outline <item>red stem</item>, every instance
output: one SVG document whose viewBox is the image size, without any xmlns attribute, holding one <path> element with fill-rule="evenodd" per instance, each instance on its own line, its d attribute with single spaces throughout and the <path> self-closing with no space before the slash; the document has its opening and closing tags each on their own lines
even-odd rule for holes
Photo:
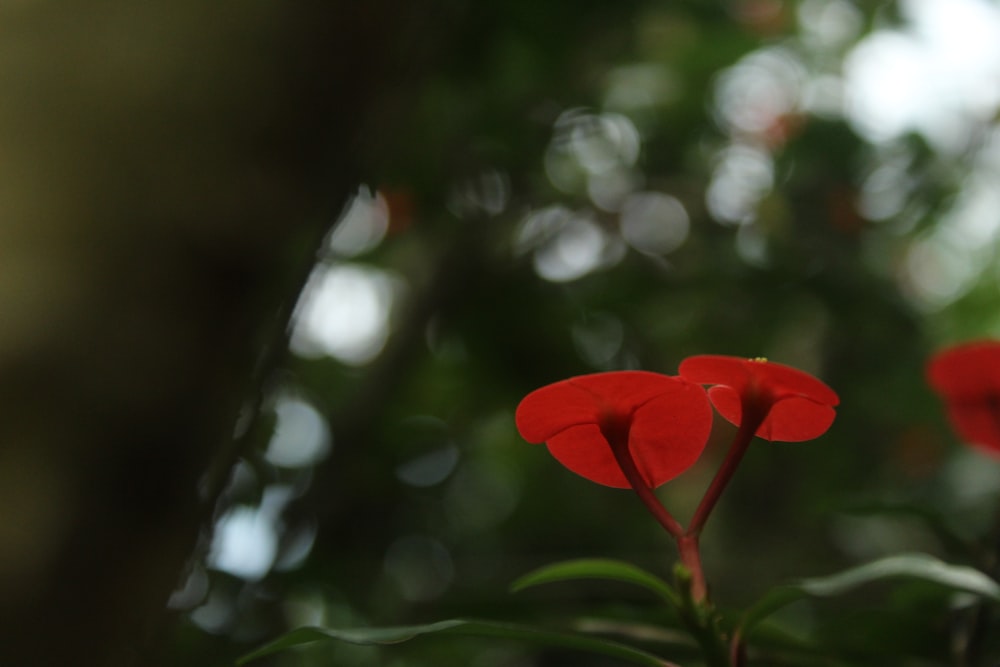
<svg viewBox="0 0 1000 667">
<path fill-rule="evenodd" d="M 615 458 L 619 466 L 633 490 L 649 511 L 667 532 L 677 540 L 680 540 L 684 533 L 682 526 L 678 523 L 663 505 L 643 479 L 629 450 L 627 432 L 623 438 L 617 437 L 609 438 L 609 443 Z"/>
<path fill-rule="evenodd" d="M 748 401 L 744 401 L 742 412 L 743 417 L 739 428 L 724 460 L 699 504 L 695 512 L 685 535 L 697 537 L 701 532 L 709 516 L 735 472 L 756 432 L 766 417 L 768 409 L 762 409 L 757 405 Z"/>
<path fill-rule="evenodd" d="M 729 658 L 732 667 L 743 667 L 746 662 L 746 648 L 743 642 L 741 626 L 737 626 L 734 631 L 729 646 Z"/>
<path fill-rule="evenodd" d="M 690 593 L 692 600 L 696 603 L 703 603 L 707 598 L 707 588 L 699 551 L 698 536 L 686 534 L 683 528 L 662 504 L 642 477 L 627 445 L 627 432 L 624 437 L 606 432 L 613 453 L 619 466 L 633 490 L 653 516 L 674 539 L 677 545 L 681 562 L 688 570 L 691 576 Z"/>
<path fill-rule="evenodd" d="M 687 534 L 676 538 L 682 564 L 687 568 L 691 576 L 690 595 L 693 602 L 697 604 L 703 603 L 707 598 L 707 585 L 701 561 L 698 539 L 698 535 Z"/>
<path fill-rule="evenodd" d="M 709 516 L 735 472 L 757 430 L 767 416 L 769 406 L 762 407 L 753 402 L 746 401 L 742 407 L 743 418 L 725 459 L 716 474 L 696 510 L 687 531 L 682 527 L 663 505 L 642 477 L 628 446 L 628 428 L 620 429 L 613 422 L 602 426 L 602 432 L 609 444 L 616 461 L 633 490 L 656 520 L 676 540 L 681 562 L 691 575 L 690 594 L 693 602 L 702 604 L 707 598 L 707 587 L 700 555 L 699 536 Z"/>
</svg>

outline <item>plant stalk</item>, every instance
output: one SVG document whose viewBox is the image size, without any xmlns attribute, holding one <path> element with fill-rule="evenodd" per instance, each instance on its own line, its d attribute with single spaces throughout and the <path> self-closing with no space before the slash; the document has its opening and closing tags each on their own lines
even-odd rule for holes
<svg viewBox="0 0 1000 667">
<path fill-rule="evenodd" d="M 685 535 L 699 536 L 708 518 L 734 474 L 756 432 L 766 417 L 768 409 L 750 401 L 744 401 L 740 426 L 723 462 L 695 511 Z"/>
<path fill-rule="evenodd" d="M 627 433 L 624 437 L 615 437 L 609 439 L 612 451 L 619 466 L 633 490 L 648 510 L 663 528 L 676 540 L 680 540 L 684 533 L 683 528 L 662 504 L 653 491 L 646 483 L 637 467 L 628 446 Z"/>
</svg>

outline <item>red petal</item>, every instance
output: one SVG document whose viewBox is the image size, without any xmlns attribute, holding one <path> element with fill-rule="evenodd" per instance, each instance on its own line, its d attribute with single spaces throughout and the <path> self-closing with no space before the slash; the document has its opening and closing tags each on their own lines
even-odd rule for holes
<svg viewBox="0 0 1000 667">
<path fill-rule="evenodd" d="M 767 361 L 760 361 L 722 355 L 700 355 L 682 360 L 679 371 L 681 376 L 693 382 L 727 386 L 740 393 L 749 387 L 751 380 L 755 380 L 758 385 L 767 388 L 776 396 L 797 395 L 811 399 L 818 403 L 834 406 L 839 403 L 839 397 L 830 387 L 810 374 L 783 364 Z"/>
<path fill-rule="evenodd" d="M 927 379 L 931 386 L 940 394 L 946 403 L 948 416 L 954 428 L 963 439 L 996 455 L 1000 454 L 1000 342 L 987 340 L 969 342 L 944 349 L 932 357 L 927 366 Z"/>
<path fill-rule="evenodd" d="M 712 411 L 704 391 L 699 385 L 678 381 L 674 388 L 643 405 L 635 413 L 630 434 L 630 450 L 645 481 L 653 489 L 681 474 L 697 461 L 707 443 L 712 424 Z"/>
<path fill-rule="evenodd" d="M 782 364 L 771 362 L 748 361 L 747 364 L 751 366 L 757 376 L 760 383 L 768 386 L 780 397 L 787 395 L 799 396 L 827 406 L 835 406 L 839 404 L 839 397 L 829 386 L 813 376 L 798 369 Z"/>
<path fill-rule="evenodd" d="M 568 379 L 536 389 L 527 395 L 516 408 L 515 421 L 519 432 L 524 439 L 532 443 L 543 443 L 568 428 L 585 424 L 597 424 L 600 406 L 595 400 L 593 394 L 573 384 Z"/>
<path fill-rule="evenodd" d="M 629 484 L 617 463 L 610 447 L 596 424 L 572 427 L 548 439 L 547 446 L 550 453 L 564 466 L 573 472 L 591 481 L 607 486 L 618 488 L 629 488 Z"/>
<path fill-rule="evenodd" d="M 701 384 L 715 384 L 727 386 L 740 393 L 749 385 L 750 377 L 746 359 L 731 356 L 717 355 L 699 355 L 684 359 L 679 366 L 679 374 L 687 380 Z"/>
<path fill-rule="evenodd" d="M 642 371 L 619 371 L 574 377 L 533 391 L 518 406 L 515 417 L 520 434 L 530 442 L 546 442 L 552 455 L 570 470 L 592 481 L 612 487 L 625 488 L 629 485 L 598 425 L 600 418 L 609 412 L 632 417 L 629 446 L 641 474 L 652 488 L 676 476 L 692 465 L 705 446 L 711 426 L 711 409 L 704 391 L 698 386 L 670 376 Z"/>
<path fill-rule="evenodd" d="M 814 439 L 827 431 L 835 418 L 835 411 L 830 407 L 801 397 L 789 397 L 773 404 L 766 419 L 754 434 L 769 441 L 798 442 Z M 709 389 L 709 396 L 717 411 L 728 421 L 738 426 L 741 421 L 742 408 L 739 394 L 728 387 L 719 385 Z"/>
<path fill-rule="evenodd" d="M 617 371 L 574 377 L 542 387 L 528 394 L 521 402 L 516 410 L 515 419 L 519 431 L 524 439 L 533 443 L 545 442 L 551 437 L 572 426 L 588 423 L 596 424 L 602 411 L 612 410 L 627 413 L 646 401 L 673 386 L 678 380 L 665 375 L 643 371 Z"/>
<path fill-rule="evenodd" d="M 723 418 L 737 426 L 741 423 L 742 409 L 740 394 L 728 386 L 722 385 L 712 386 L 707 392 L 712 404 Z"/>
<path fill-rule="evenodd" d="M 779 401 L 773 405 L 767 418 L 757 433 L 762 438 L 772 441 L 797 442 L 815 439 L 827 431 L 835 420 L 836 412 L 831 406 L 817 403 L 808 398 L 790 397 Z"/>
<path fill-rule="evenodd" d="M 709 396 L 717 411 L 729 422 L 740 425 L 743 400 L 759 400 L 763 397 L 768 403 L 768 416 L 758 429 L 755 435 L 773 441 L 801 441 L 813 439 L 827 431 L 836 415 L 832 407 L 839 403 L 839 398 L 831 388 L 816 378 L 800 370 L 782 364 L 721 355 L 702 355 L 685 359 L 680 365 L 681 376 L 691 381 L 716 385 L 710 389 Z M 754 392 L 754 396 L 748 396 L 748 392 Z"/>
<path fill-rule="evenodd" d="M 1000 394 L 1000 342 L 992 341 L 974 341 L 945 349 L 932 357 L 927 368 L 928 381 L 934 389 L 943 395 L 952 398 L 981 398 L 988 394 Z"/>
<path fill-rule="evenodd" d="M 949 418 L 958 434 L 969 443 L 973 444 L 995 456 L 1000 456 L 1000 416 L 997 412 L 996 406 L 989 403 L 960 403 L 956 402 L 947 404 Z"/>
<path fill-rule="evenodd" d="M 568 379 L 568 382 L 594 396 L 608 406 L 612 406 L 616 410 L 630 411 L 654 397 L 675 390 L 679 380 L 673 377 L 648 371 L 614 371 L 580 376 Z"/>
</svg>

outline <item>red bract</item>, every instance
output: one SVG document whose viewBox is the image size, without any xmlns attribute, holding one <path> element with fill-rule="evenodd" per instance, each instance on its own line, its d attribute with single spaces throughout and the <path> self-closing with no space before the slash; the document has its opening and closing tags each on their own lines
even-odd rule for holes
<svg viewBox="0 0 1000 667">
<path fill-rule="evenodd" d="M 646 485 L 654 488 L 677 476 L 695 462 L 704 448 L 711 428 L 711 410 L 704 389 L 681 379 L 646 371 L 617 371 L 574 377 L 537 389 L 526 396 L 517 408 L 515 419 L 519 432 L 530 443 L 546 443 L 551 454 L 567 468 L 589 480 L 615 488 L 629 488 L 629 483 L 616 460 L 612 446 L 626 445 Z"/>
<path fill-rule="evenodd" d="M 944 349 L 931 358 L 927 367 L 928 382 L 945 402 L 948 416 L 954 428 L 963 439 L 996 455 L 1000 455 L 1000 341 L 975 341 Z"/>
<path fill-rule="evenodd" d="M 763 439 L 792 442 L 810 440 L 824 433 L 831 425 L 835 416 L 834 407 L 840 402 L 837 394 L 822 381 L 798 369 L 761 359 L 749 359 L 719 355 L 702 355 L 685 359 L 679 367 L 680 375 L 689 381 L 713 385 L 709 390 L 709 397 L 717 410 L 725 419 L 737 425 L 742 423 L 743 416 L 752 412 L 755 419 L 762 420 L 755 434 Z"/>
</svg>

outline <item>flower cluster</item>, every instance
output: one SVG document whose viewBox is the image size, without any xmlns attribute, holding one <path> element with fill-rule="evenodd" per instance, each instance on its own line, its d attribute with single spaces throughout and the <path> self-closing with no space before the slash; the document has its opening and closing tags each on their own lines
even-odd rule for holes
<svg viewBox="0 0 1000 667">
<path fill-rule="evenodd" d="M 836 393 L 820 380 L 795 368 L 761 359 L 748 359 L 719 355 L 700 355 L 683 360 L 677 377 L 642 371 L 616 371 L 573 377 L 535 390 L 524 398 L 516 410 L 516 422 L 521 435 L 531 443 L 546 443 L 553 456 L 567 468 L 589 480 L 612 487 L 626 488 L 632 486 L 621 466 L 622 454 L 630 455 L 646 487 L 655 488 L 687 470 L 696 461 L 706 445 L 712 425 L 711 405 L 728 421 L 764 439 L 775 441 L 805 441 L 822 435 L 832 424 L 838 399 Z"/>
<path fill-rule="evenodd" d="M 531 443 L 546 443 L 551 454 L 567 468 L 588 480 L 611 487 L 632 488 L 652 515 L 675 540 L 686 577 L 688 598 L 695 604 L 706 604 L 708 591 L 700 557 L 699 539 L 703 526 L 754 437 L 784 441 L 805 441 L 824 434 L 833 422 L 839 398 L 831 388 L 808 373 L 763 359 L 747 359 L 718 355 L 700 355 L 683 360 L 677 377 L 642 371 L 616 371 L 574 377 L 537 389 L 524 397 L 514 416 L 521 435 Z M 712 407 L 738 429 L 727 454 L 686 528 L 679 523 L 653 493 L 655 488 L 683 473 L 696 462 L 708 441 L 713 421 Z"/>
<path fill-rule="evenodd" d="M 718 630 L 700 554 L 700 539 L 704 525 L 755 436 L 770 441 L 800 442 L 820 437 L 832 426 L 840 397 L 818 378 L 794 368 L 765 360 L 716 355 L 699 355 L 682 360 L 676 376 L 640 371 L 616 371 L 569 378 L 530 392 L 520 403 L 514 416 L 521 435 L 531 443 L 545 443 L 553 456 L 568 469 L 589 480 L 612 487 L 631 488 L 675 542 L 680 560 L 675 570 L 681 613 L 708 655 L 716 656 L 705 664 L 742 666 L 747 663 L 741 625 L 730 636 Z M 1000 457 L 1000 341 L 977 341 L 947 348 L 930 357 L 926 370 L 928 383 L 943 399 L 951 424 L 962 439 L 983 450 Z M 653 492 L 655 488 L 685 472 L 698 460 L 711 434 L 713 410 L 737 428 L 729 449 L 686 526 L 676 520 Z"/>
</svg>

